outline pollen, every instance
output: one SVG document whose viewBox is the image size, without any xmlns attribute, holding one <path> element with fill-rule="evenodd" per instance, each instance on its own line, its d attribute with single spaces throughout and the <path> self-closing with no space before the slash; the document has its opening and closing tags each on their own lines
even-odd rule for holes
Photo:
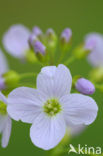
<svg viewBox="0 0 103 156">
<path fill-rule="evenodd" d="M 43 107 L 44 111 L 47 115 L 52 117 L 53 116 L 54 116 L 59 113 L 62 109 L 61 110 L 61 106 L 58 100 L 56 99 L 50 99 L 46 101 Z"/>
<path fill-rule="evenodd" d="M 6 115 L 7 113 L 7 106 L 4 102 L 0 101 L 0 115 Z"/>
</svg>

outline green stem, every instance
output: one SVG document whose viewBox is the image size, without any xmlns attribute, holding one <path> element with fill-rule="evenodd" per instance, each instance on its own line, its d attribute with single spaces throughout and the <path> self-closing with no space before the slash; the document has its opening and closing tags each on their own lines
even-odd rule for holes
<svg viewBox="0 0 103 156">
<path fill-rule="evenodd" d="M 34 77 L 38 74 L 36 73 L 22 73 L 24 74 L 20 74 L 20 79 L 24 79 L 30 77 Z"/>
<path fill-rule="evenodd" d="M 64 62 L 65 65 L 67 66 L 73 62 L 74 62 L 76 58 L 73 54 L 69 59 Z"/>
</svg>

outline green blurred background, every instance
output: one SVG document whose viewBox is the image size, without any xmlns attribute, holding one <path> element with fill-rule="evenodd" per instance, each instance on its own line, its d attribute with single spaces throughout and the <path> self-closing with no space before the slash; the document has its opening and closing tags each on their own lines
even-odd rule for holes
<svg viewBox="0 0 103 156">
<path fill-rule="evenodd" d="M 51 0 L 53 1 L 45 0 L 37 0 L 39 1 L 33 0 L 0 0 L 0 46 L 2 49 L 2 37 L 4 32 L 13 24 L 22 23 L 31 29 L 35 25 L 39 25 L 44 32 L 48 27 L 52 27 L 58 34 L 66 27 L 70 27 L 73 32 L 73 46 L 75 46 L 83 40 L 85 34 L 92 32 L 98 32 L 103 33 L 103 0 Z M 48 153 L 35 147 L 31 142 L 29 135 L 29 131 L 30 125 L 21 123 L 22 122 L 18 123 L 13 121 L 12 132 L 9 144 L 7 148 L 5 149 L 0 148 L 0 156 L 16 156 L 20 155 L 25 156 L 31 155 L 30 156 L 36 155 L 34 156 L 44 156 L 49 155 Z M 99 146 L 103 148 L 103 96 L 100 92 L 96 91 L 95 95 L 93 95 L 99 106 L 99 110 L 98 117 L 92 125 L 88 126 L 87 130 L 80 135 L 72 139 L 71 143 L 77 147 L 78 144 L 91 146 L 95 147 Z M 10 63 L 10 68 L 15 70 L 21 73 L 29 71 L 41 71 L 36 65 L 22 64 L 17 60 L 5 53 L 8 59 L 9 65 Z M 80 74 L 86 77 L 88 72 L 92 67 L 86 63 L 88 62 L 84 61 L 78 61 L 71 65 L 70 68 L 73 75 Z M 69 142 L 67 146 L 69 147 Z M 69 154 L 64 154 L 67 155 Z"/>
</svg>

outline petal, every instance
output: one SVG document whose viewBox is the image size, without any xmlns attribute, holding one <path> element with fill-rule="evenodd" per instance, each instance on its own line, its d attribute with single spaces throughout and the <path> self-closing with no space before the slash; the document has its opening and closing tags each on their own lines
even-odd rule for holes
<svg viewBox="0 0 103 156">
<path fill-rule="evenodd" d="M 45 150 L 48 150 L 54 148 L 61 140 L 64 136 L 65 135 L 65 131 L 66 127 L 65 128 L 65 123 L 61 115 L 59 115 L 55 117 L 51 118 L 42 113 L 42 114 L 39 115 L 35 120 L 35 121 L 30 130 L 30 136 L 32 141 L 36 146 Z"/>
<path fill-rule="evenodd" d="M 11 133 L 11 124 L 12 126 L 10 117 L 8 117 L 6 122 L 5 125 L 5 126 L 2 133 L 2 146 L 3 148 L 7 147 Z"/>
<path fill-rule="evenodd" d="M 46 75 L 50 77 L 53 77 L 55 74 L 57 68 L 55 67 L 57 66 L 46 66 L 48 67 L 44 67 L 41 69 L 41 73 Z"/>
<path fill-rule="evenodd" d="M 41 94 L 41 93 L 34 89 L 26 87 L 21 87 L 19 88 L 18 88 L 14 90 L 9 94 L 8 99 L 8 105 L 7 110 L 9 114 L 13 119 L 19 121 L 17 120 L 22 120 L 23 122 L 32 123 L 33 123 L 33 122 L 35 118 L 38 114 L 39 113 L 41 112 L 43 103 L 45 100 L 46 102 L 45 97 L 45 96 Z"/>
<path fill-rule="evenodd" d="M 7 122 L 7 118 L 8 116 L 7 115 L 3 116 L 4 115 L 0 115 L 0 134 L 2 132 L 5 126 L 6 120 Z"/>
<path fill-rule="evenodd" d="M 0 49 L 0 76 L 6 72 L 8 71 L 8 66 L 7 61 L 2 51 Z"/>
<path fill-rule="evenodd" d="M 10 29 L 4 34 L 3 41 L 4 46 L 8 53 L 9 53 L 15 57 L 19 58 L 23 58 L 25 55 L 26 50 L 30 49 L 29 48 L 28 41 L 30 33 L 30 32 L 27 28 L 22 25 L 12 25 L 14 26 L 10 27 Z"/>
<path fill-rule="evenodd" d="M 67 95 L 60 99 L 60 104 L 61 102 L 64 111 L 64 115 L 65 119 L 66 120 L 68 124 L 71 123 L 76 125 L 81 124 L 89 125 L 90 124 L 96 119 L 98 108 L 96 103 L 91 97 L 80 94 L 70 94 L 72 95 Z"/>
<path fill-rule="evenodd" d="M 72 82 L 72 78 L 69 70 L 66 66 L 62 65 L 59 65 L 56 69 L 54 66 L 48 67 L 43 68 L 37 78 L 37 88 L 47 95 L 49 96 L 47 97 L 62 97 L 64 95 L 69 93 L 71 89 Z"/>
<path fill-rule="evenodd" d="M 76 136 L 83 132 L 86 128 L 86 126 L 82 124 L 78 125 L 72 125 L 69 127 L 68 128 L 69 134 L 71 134 L 71 136 Z"/>
</svg>

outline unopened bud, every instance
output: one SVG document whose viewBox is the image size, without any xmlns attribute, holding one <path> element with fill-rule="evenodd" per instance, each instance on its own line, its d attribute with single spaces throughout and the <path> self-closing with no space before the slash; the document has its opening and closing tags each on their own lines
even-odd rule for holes
<svg viewBox="0 0 103 156">
<path fill-rule="evenodd" d="M 36 54 L 39 53 L 43 55 L 45 55 L 46 51 L 46 47 L 39 41 L 36 41 L 34 44 L 34 50 Z"/>
<path fill-rule="evenodd" d="M 76 88 L 80 93 L 88 95 L 93 94 L 95 92 L 95 88 L 93 84 L 88 80 L 84 78 L 79 78 L 81 79 L 78 79 L 75 85 Z"/>
<path fill-rule="evenodd" d="M 34 35 L 36 34 L 32 34 L 29 36 L 29 40 L 28 41 L 31 48 L 33 47 L 34 43 L 37 39 L 38 38 Z"/>
<path fill-rule="evenodd" d="M 66 28 L 66 30 L 65 28 L 61 35 L 61 38 L 62 42 L 66 43 L 70 42 L 72 36 L 72 32 L 70 28 Z"/>
<path fill-rule="evenodd" d="M 36 26 L 35 26 L 32 31 L 33 32 L 35 36 L 41 36 L 42 34 L 42 32 L 40 28 Z"/>
</svg>

